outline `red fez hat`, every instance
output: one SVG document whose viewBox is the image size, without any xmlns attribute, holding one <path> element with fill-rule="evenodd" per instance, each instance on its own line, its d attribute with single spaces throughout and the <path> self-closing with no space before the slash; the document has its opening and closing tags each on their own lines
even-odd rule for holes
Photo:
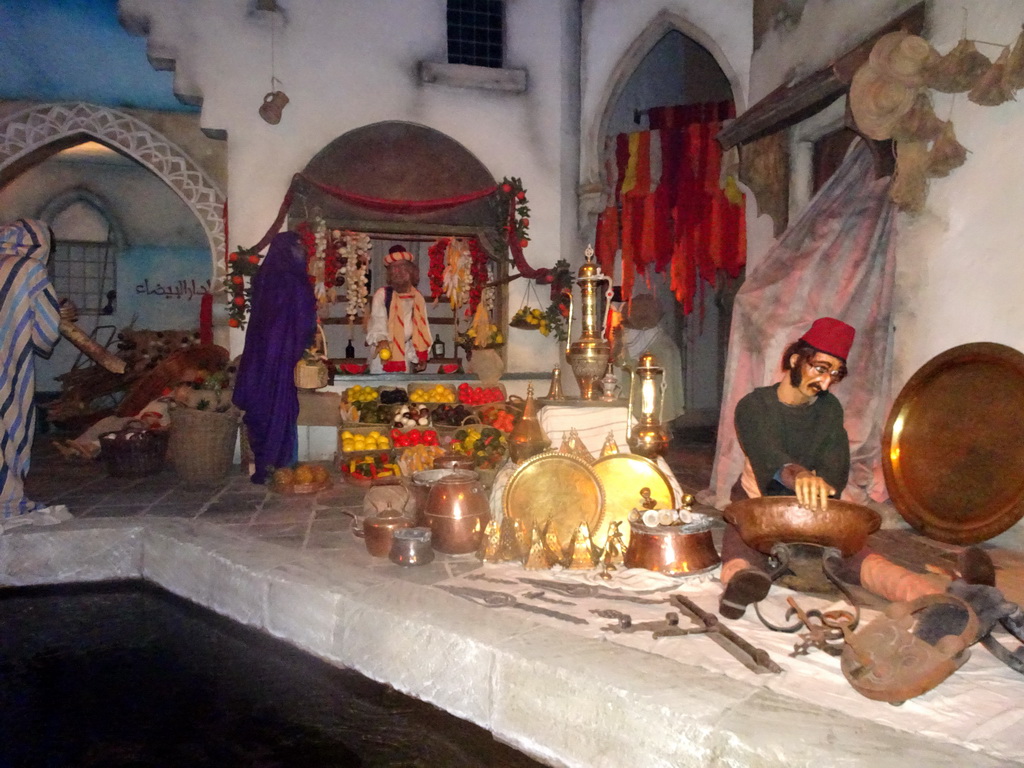
<svg viewBox="0 0 1024 768">
<path fill-rule="evenodd" d="M 846 361 L 855 336 L 855 329 L 843 321 L 829 317 L 823 317 L 814 321 L 808 331 L 800 338 L 819 351 L 840 359 Z"/>
<path fill-rule="evenodd" d="M 391 247 L 388 253 L 383 258 L 383 263 L 385 267 L 389 266 L 397 261 L 403 261 L 414 262 L 415 258 L 413 254 L 407 251 L 405 247 L 401 245 L 396 245 Z"/>
</svg>

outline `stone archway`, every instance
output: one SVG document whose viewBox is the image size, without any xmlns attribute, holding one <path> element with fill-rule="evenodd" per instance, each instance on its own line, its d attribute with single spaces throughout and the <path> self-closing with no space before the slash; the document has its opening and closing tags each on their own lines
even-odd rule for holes
<svg viewBox="0 0 1024 768">
<path fill-rule="evenodd" d="M 0 176 L 37 150 L 50 144 L 82 135 L 88 136 L 122 152 L 153 172 L 171 188 L 197 217 L 206 234 L 210 246 L 215 286 L 219 286 L 224 270 L 225 235 L 223 216 L 225 195 L 213 180 L 180 148 L 145 122 L 124 112 L 83 102 L 61 102 L 35 105 L 0 119 Z"/>
<path fill-rule="evenodd" d="M 651 50 L 669 32 L 679 32 L 705 49 L 714 59 L 729 83 L 738 114 L 743 110 L 745 89 L 736 71 L 717 42 L 703 30 L 678 13 L 663 10 L 652 18 L 641 34 L 627 48 L 616 64 L 602 93 L 599 108 L 584 127 L 581 141 L 580 208 L 580 231 L 592 228 L 604 204 L 603 140 L 607 133 L 612 111 L 633 73 Z"/>
</svg>

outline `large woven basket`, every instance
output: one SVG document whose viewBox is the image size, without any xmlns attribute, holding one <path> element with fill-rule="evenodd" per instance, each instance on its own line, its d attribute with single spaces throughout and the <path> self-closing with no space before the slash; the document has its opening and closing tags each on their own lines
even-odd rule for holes
<svg viewBox="0 0 1024 768">
<path fill-rule="evenodd" d="M 232 466 L 241 412 L 234 408 L 224 412 L 180 408 L 172 411 L 169 447 L 170 460 L 177 474 L 186 482 L 204 484 L 218 482 L 225 477 Z"/>
</svg>

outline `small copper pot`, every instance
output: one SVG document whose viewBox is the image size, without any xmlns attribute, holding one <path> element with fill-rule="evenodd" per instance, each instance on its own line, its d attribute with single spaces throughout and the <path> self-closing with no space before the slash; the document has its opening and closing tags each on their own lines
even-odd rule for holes
<svg viewBox="0 0 1024 768">
<path fill-rule="evenodd" d="M 368 553 L 374 557 L 388 557 L 391 549 L 394 530 L 411 527 L 414 522 L 399 512 L 389 508 L 376 515 L 364 519 L 362 527 L 364 540 Z"/>
<path fill-rule="evenodd" d="M 476 551 L 479 547 L 487 524 L 490 518 L 488 497 L 480 480 L 453 476 L 441 477 L 432 485 L 424 512 L 424 522 L 432 530 L 432 542 L 434 549 L 447 554 L 464 554 Z"/>
<path fill-rule="evenodd" d="M 428 528 L 420 527 L 405 528 L 394 531 L 389 557 L 393 563 L 404 566 L 426 565 L 434 560 L 434 554 L 431 544 L 432 533 Z"/>
<path fill-rule="evenodd" d="M 693 514 L 691 522 L 681 525 L 668 525 L 648 526 L 640 522 L 631 522 L 630 539 L 624 558 L 626 568 L 642 568 L 675 576 L 698 573 L 711 569 L 721 561 L 712 539 L 712 519 L 705 515 Z"/>
</svg>

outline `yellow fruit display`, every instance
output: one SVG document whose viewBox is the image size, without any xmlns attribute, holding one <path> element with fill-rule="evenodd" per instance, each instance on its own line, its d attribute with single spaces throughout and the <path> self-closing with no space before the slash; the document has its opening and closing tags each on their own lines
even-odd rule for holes
<svg viewBox="0 0 1024 768">
<path fill-rule="evenodd" d="M 284 468 L 278 469 L 273 473 L 273 482 L 275 485 L 284 486 L 291 485 L 294 481 L 293 471 L 288 468 Z"/>
<path fill-rule="evenodd" d="M 300 464 L 294 471 L 294 482 L 297 484 L 306 484 L 313 483 L 315 475 L 313 469 L 310 465 Z"/>
<path fill-rule="evenodd" d="M 410 401 L 414 403 L 454 403 L 456 400 L 455 392 L 444 384 L 438 384 L 432 387 L 425 387 L 413 389 L 409 396 Z"/>
</svg>

